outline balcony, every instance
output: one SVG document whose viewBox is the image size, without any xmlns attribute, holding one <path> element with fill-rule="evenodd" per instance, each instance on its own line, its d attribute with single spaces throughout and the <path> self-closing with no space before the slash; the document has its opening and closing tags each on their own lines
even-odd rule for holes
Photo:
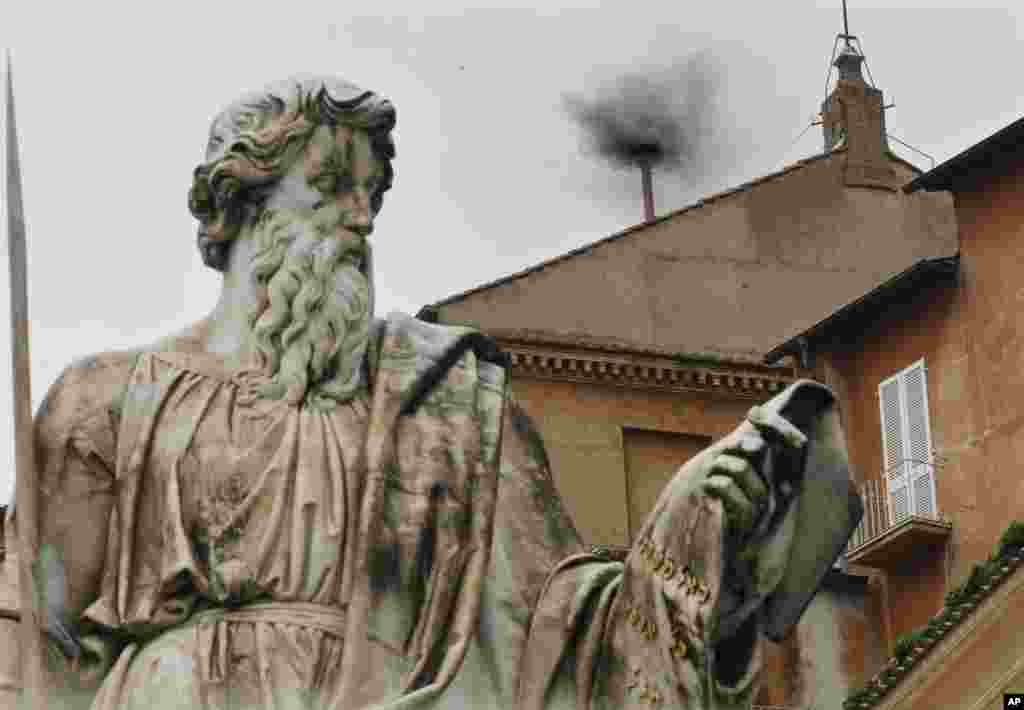
<svg viewBox="0 0 1024 710">
<path fill-rule="evenodd" d="M 883 569 L 899 567 L 913 556 L 918 556 L 942 545 L 951 533 L 952 523 L 939 516 L 906 515 L 892 522 L 884 486 L 881 481 L 869 480 L 860 486 L 859 490 L 864 507 L 864 517 L 852 536 L 848 545 L 845 556 L 848 563 Z"/>
</svg>

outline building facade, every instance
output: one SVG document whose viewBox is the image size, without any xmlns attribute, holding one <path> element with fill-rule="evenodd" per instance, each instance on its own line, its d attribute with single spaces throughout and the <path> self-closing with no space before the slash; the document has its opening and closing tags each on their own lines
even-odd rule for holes
<svg viewBox="0 0 1024 710">
<path fill-rule="evenodd" d="M 1010 521 L 1024 519 L 1024 478 L 1019 471 L 1024 452 L 1024 233 L 1024 122 L 1023 118 L 906 185 L 903 192 L 942 191 L 952 194 L 959 228 L 957 255 L 918 263 L 770 352 L 767 361 L 799 360 L 840 393 L 851 458 L 860 476 L 869 512 L 848 553 L 850 566 L 869 577 L 887 647 L 895 650 L 898 638 L 914 638 L 942 617 L 943 636 L 927 639 L 927 653 L 877 700 L 880 707 L 905 708 L 945 707 L 952 708 L 1002 708 L 1002 692 L 1024 691 L 1024 635 L 1016 629 L 1024 619 L 1024 584 L 1013 545 L 999 544 Z M 977 586 L 965 603 L 963 588 Z M 996 574 L 999 584 L 984 581 Z"/>
<path fill-rule="evenodd" d="M 839 79 L 821 110 L 825 152 L 520 272 L 424 307 L 418 316 L 436 322 L 476 327 L 492 335 L 511 354 L 513 394 L 536 421 L 547 445 L 557 485 L 585 541 L 624 552 L 664 484 L 693 454 L 734 427 L 753 404 L 767 400 L 795 378 L 813 373 L 805 357 L 764 359 L 780 342 L 793 340 L 829 314 L 921 262 L 941 261 L 957 255 L 957 230 L 951 193 L 901 189 L 922 173 L 887 150 L 882 93 L 863 79 L 860 54 L 847 46 L 835 62 Z M 868 568 L 834 569 L 794 633 L 782 644 L 769 644 L 766 680 L 758 702 L 766 707 L 840 708 L 844 698 L 886 662 L 893 638 L 878 575 Z"/>
</svg>

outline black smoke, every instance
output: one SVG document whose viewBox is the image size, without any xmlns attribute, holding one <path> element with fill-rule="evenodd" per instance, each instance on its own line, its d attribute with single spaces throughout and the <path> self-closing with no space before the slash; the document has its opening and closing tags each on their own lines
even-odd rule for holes
<svg viewBox="0 0 1024 710">
<path fill-rule="evenodd" d="M 563 94 L 563 108 L 582 131 L 586 150 L 617 167 L 630 168 L 646 165 L 688 174 L 702 170 L 706 144 L 711 140 L 715 98 L 720 84 L 720 74 L 706 55 L 701 54 L 662 70 L 628 73 L 603 84 L 587 94 Z"/>
</svg>

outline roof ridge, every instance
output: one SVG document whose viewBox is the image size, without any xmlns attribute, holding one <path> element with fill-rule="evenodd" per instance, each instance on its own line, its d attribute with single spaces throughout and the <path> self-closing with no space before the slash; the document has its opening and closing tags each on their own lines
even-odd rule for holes
<svg viewBox="0 0 1024 710">
<path fill-rule="evenodd" d="M 650 221 L 629 226 L 619 231 L 556 256 L 544 260 L 526 268 L 463 291 L 422 307 L 416 317 L 427 315 L 431 310 L 460 301 L 474 294 L 524 277 L 542 270 L 547 267 L 665 221 L 708 204 L 747 190 L 761 183 L 780 177 L 810 164 L 846 151 L 845 146 L 800 159 L 778 170 L 762 175 L 730 188 L 709 194 L 688 205 L 669 212 Z"/>
<path fill-rule="evenodd" d="M 957 275 L 959 268 L 959 251 L 949 255 L 928 257 L 919 259 L 897 273 L 889 275 L 872 287 L 858 296 L 834 308 L 830 313 L 771 349 L 764 357 L 764 361 L 769 364 L 776 362 L 785 356 L 799 354 L 804 347 L 811 346 L 838 323 L 851 319 L 862 317 L 873 305 L 904 287 L 915 279 L 937 274 L 953 277 Z"/>
</svg>

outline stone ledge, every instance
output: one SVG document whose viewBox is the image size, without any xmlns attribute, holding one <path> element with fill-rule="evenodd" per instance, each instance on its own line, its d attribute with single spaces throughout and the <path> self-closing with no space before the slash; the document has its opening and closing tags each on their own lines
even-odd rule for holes
<svg viewBox="0 0 1024 710">
<path fill-rule="evenodd" d="M 934 546 L 946 540 L 951 533 L 952 524 L 948 522 L 915 516 L 910 516 L 847 553 L 847 560 L 854 564 L 883 569 L 893 568 L 905 563 L 909 556 L 919 554 L 923 548 Z"/>
<path fill-rule="evenodd" d="M 775 395 L 796 379 L 780 372 L 778 368 L 758 368 L 745 364 L 731 365 L 725 362 L 714 364 L 695 364 L 693 360 L 640 356 L 629 356 L 619 353 L 557 350 L 498 341 L 510 358 L 512 373 L 546 380 L 595 383 L 615 386 L 675 392 L 706 392 L 756 400 L 763 400 Z"/>
</svg>

